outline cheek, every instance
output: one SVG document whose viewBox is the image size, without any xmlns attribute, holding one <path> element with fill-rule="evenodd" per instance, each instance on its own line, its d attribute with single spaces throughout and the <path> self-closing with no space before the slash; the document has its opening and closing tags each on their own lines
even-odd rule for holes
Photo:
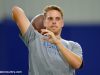
<svg viewBox="0 0 100 75">
<path fill-rule="evenodd" d="M 62 28 L 64 26 L 64 22 L 63 22 L 60 23 Z"/>
<path fill-rule="evenodd" d="M 51 22 L 45 21 L 44 24 L 45 27 L 49 27 L 50 23 Z"/>
<path fill-rule="evenodd" d="M 47 27 L 47 23 L 48 22 L 44 21 L 44 26 Z"/>
<path fill-rule="evenodd" d="M 47 22 L 46 23 L 45 21 L 44 26 L 47 27 Z"/>
<path fill-rule="evenodd" d="M 59 22 L 58 25 L 60 28 L 64 26 L 62 22 Z"/>
</svg>

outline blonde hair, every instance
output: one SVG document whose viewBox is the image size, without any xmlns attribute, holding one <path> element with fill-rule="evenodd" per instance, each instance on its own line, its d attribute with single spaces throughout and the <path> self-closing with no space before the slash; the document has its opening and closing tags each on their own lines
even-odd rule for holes
<svg viewBox="0 0 100 75">
<path fill-rule="evenodd" d="M 63 13 L 60 7 L 59 7 L 55 5 L 50 5 L 48 6 L 47 6 L 43 9 L 44 17 L 46 17 L 47 12 L 51 10 L 57 10 L 59 13 L 60 11 L 60 13 L 63 19 Z"/>
</svg>

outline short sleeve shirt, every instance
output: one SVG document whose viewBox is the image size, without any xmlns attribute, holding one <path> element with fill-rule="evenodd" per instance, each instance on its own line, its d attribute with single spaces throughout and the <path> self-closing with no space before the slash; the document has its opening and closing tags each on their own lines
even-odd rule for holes
<svg viewBox="0 0 100 75">
<path fill-rule="evenodd" d="M 60 53 L 59 54 L 59 50 L 56 45 L 52 44 L 47 41 L 43 41 L 42 38 L 44 38 L 44 36 L 37 32 L 31 24 L 30 25 L 27 30 L 25 34 L 22 37 L 21 35 L 22 39 L 28 48 L 29 50 L 29 75 L 74 75 L 75 73 L 75 69 L 72 68 L 68 63 L 64 61 L 64 59 Z M 81 47 L 77 42 L 65 40 L 63 38 L 61 41 L 64 46 L 73 52 L 78 55 L 82 58 L 82 51 Z"/>
</svg>

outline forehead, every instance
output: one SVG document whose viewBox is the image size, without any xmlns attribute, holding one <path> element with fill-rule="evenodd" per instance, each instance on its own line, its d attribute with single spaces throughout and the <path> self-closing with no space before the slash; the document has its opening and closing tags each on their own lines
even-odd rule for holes
<svg viewBox="0 0 100 75">
<path fill-rule="evenodd" d="M 59 11 L 55 10 L 49 10 L 46 15 L 48 17 L 61 17 L 61 13 Z"/>
</svg>

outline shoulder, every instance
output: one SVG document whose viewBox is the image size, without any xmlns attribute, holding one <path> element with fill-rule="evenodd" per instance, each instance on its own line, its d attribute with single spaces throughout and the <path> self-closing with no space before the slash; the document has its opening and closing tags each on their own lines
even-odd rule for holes
<svg viewBox="0 0 100 75">
<path fill-rule="evenodd" d="M 72 44 L 76 42 L 69 40 L 61 39 L 62 43 L 67 44 Z"/>
<path fill-rule="evenodd" d="M 77 42 L 70 40 L 68 40 L 62 39 L 62 43 L 70 47 L 80 47 L 80 44 Z"/>
</svg>

